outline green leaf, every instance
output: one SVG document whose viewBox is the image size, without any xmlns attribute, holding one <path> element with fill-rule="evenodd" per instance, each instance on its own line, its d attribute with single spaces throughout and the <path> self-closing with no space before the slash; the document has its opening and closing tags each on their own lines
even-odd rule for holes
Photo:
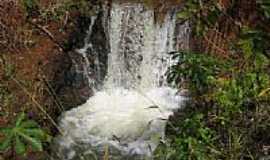
<svg viewBox="0 0 270 160">
<path fill-rule="evenodd" d="M 43 151 L 42 142 L 40 140 L 32 138 L 32 140 L 31 145 L 33 150 L 36 151 Z"/>
<path fill-rule="evenodd" d="M 38 123 L 32 120 L 29 120 L 22 122 L 20 126 L 22 128 L 37 128 L 38 127 Z"/>
<path fill-rule="evenodd" d="M 257 2 L 259 5 L 261 9 L 261 10 L 264 14 L 266 18 L 270 18 L 270 4 L 269 0 L 257 0 Z"/>
<path fill-rule="evenodd" d="M 16 121 L 16 127 L 20 126 L 20 125 L 25 118 L 25 114 L 23 111 L 18 117 Z"/>
<path fill-rule="evenodd" d="M 190 12 L 186 11 L 182 11 L 178 13 L 177 16 L 178 18 L 183 19 L 189 19 L 191 15 Z"/>
<path fill-rule="evenodd" d="M 248 58 L 252 55 L 253 51 L 252 52 L 253 46 L 253 44 L 251 40 L 249 39 L 241 39 L 239 42 L 239 44 L 244 53 L 244 55 L 247 59 Z"/>
<path fill-rule="evenodd" d="M 23 137 L 27 142 L 29 142 L 32 147 L 33 150 L 36 151 L 42 151 L 43 149 L 42 144 L 40 140 L 29 136 L 21 132 L 19 132 L 19 135 Z"/>
<path fill-rule="evenodd" d="M 22 129 L 21 131 L 25 134 L 30 136 L 33 137 L 40 139 L 45 139 L 46 135 L 46 133 L 42 130 L 38 128 L 35 128 L 31 129 Z"/>
<path fill-rule="evenodd" d="M 18 136 L 16 136 L 15 150 L 18 155 L 22 155 L 26 153 L 26 147 L 24 143 L 22 142 Z"/>
<path fill-rule="evenodd" d="M 41 129 L 35 121 L 26 119 L 25 113 L 21 113 L 17 118 L 16 123 L 10 128 L 8 127 L 4 128 L 0 128 L 0 133 L 4 135 L 5 136 L 3 140 L 1 141 L 0 139 L 0 150 L 3 151 L 7 150 L 10 148 L 15 149 L 13 150 L 17 153 L 15 154 L 21 155 L 26 153 L 27 147 L 31 146 L 34 152 L 35 151 L 41 151 L 43 150 L 42 146 L 42 142 L 50 142 L 51 138 L 46 132 Z"/>
<path fill-rule="evenodd" d="M 4 151 L 8 149 L 11 145 L 11 143 L 13 136 L 12 134 L 9 134 L 4 140 L 0 142 L 0 151 Z"/>
<path fill-rule="evenodd" d="M 0 130 L 0 134 L 1 133 L 5 135 L 7 135 L 11 134 L 12 130 L 11 128 L 1 128 Z"/>
</svg>

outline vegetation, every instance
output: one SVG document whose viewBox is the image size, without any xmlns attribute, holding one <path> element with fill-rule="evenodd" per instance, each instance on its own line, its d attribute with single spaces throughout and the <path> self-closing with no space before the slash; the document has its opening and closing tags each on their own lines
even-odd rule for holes
<svg viewBox="0 0 270 160">
<path fill-rule="evenodd" d="M 1 141 L 0 150 L 3 151 L 10 149 L 14 150 L 18 155 L 23 155 L 27 153 L 27 148 L 30 148 L 35 151 L 43 151 L 43 147 L 42 142 L 49 142 L 50 140 L 50 136 L 43 131 L 43 130 L 39 128 L 37 123 L 36 122 L 32 120 L 26 119 L 25 113 L 21 113 L 17 118 L 17 119 L 13 126 L 4 128 L 1 129 L 0 132 L 4 134 L 4 138 Z"/>
<path fill-rule="evenodd" d="M 0 131 L 0 159 L 29 159 L 44 159 L 49 149 L 50 135 L 54 135 L 60 131 L 56 123 L 56 118 L 64 109 L 59 97 L 57 97 L 55 88 L 53 84 L 54 77 L 56 72 L 55 68 L 60 68 L 55 66 L 58 58 L 67 57 L 61 47 L 69 38 L 70 34 L 76 30 L 75 26 L 80 17 L 86 17 L 95 14 L 92 3 L 98 1 L 79 0 L 81 1 L 67 0 L 46 1 L 40 0 L 12 0 L 10 1 L 0 1 L 0 20 Z M 13 121 L 18 115 L 22 115 L 17 118 L 16 122 Z"/>
<path fill-rule="evenodd" d="M 23 5 L 26 12 L 28 16 L 32 16 L 37 13 L 39 9 L 38 2 L 37 0 L 23 0 Z"/>
<path fill-rule="evenodd" d="M 190 91 L 191 99 L 186 108 L 178 112 L 167 128 L 167 137 L 158 148 L 155 153 L 155 159 L 170 160 L 215 160 L 219 159 L 226 160 L 254 160 L 268 158 L 270 151 L 270 53 L 270 34 L 269 30 L 270 14 L 270 5 L 269 0 L 251 0 L 247 1 L 225 0 L 187 0 L 183 1 L 175 0 L 170 0 L 170 5 L 183 4 L 183 10 L 178 13 L 178 17 L 182 22 L 189 21 L 192 27 L 193 45 L 190 50 L 182 50 L 172 54 L 173 58 L 177 63 L 171 67 L 168 73 L 168 80 L 170 84 L 181 89 L 185 88 Z M 57 44 L 60 39 L 66 39 L 56 31 L 62 32 L 67 25 L 74 26 L 72 20 L 72 14 L 78 17 L 88 17 L 96 13 L 100 6 L 96 5 L 102 1 L 88 0 L 57 0 L 45 6 L 43 0 L 20 0 L 20 6 L 23 10 L 24 17 L 15 19 L 20 23 L 11 25 L 15 20 L 8 22 L 9 17 L 0 16 L 0 64 L 1 68 L 0 73 L 0 149 L 1 153 L 12 152 L 13 158 L 19 155 L 26 155 L 29 151 L 44 151 L 45 147 L 50 141 L 51 137 L 44 131 L 48 128 L 57 128 L 54 119 L 63 109 L 44 74 L 39 70 L 36 77 L 26 78 L 16 73 L 16 62 L 6 61 L 7 57 L 15 61 L 15 57 L 20 57 L 24 54 L 34 55 L 28 52 L 39 41 L 45 44 L 49 41 L 41 41 L 44 37 L 44 33 Z M 52 110 L 49 105 L 41 106 L 39 101 L 46 101 L 36 95 L 41 95 L 45 97 L 53 97 L 52 104 L 58 107 Z M 156 11 L 163 1 L 144 0 L 145 5 L 154 6 Z M 32 113 L 32 109 L 36 113 L 34 118 L 24 115 Z M 34 51 L 43 53 L 45 49 L 35 49 Z M 13 121 L 14 115 L 18 115 L 15 122 Z M 38 54 L 38 61 L 44 61 L 49 59 L 41 60 Z M 28 25 L 29 20 L 35 26 Z M 167 7 L 159 7 L 164 9 L 160 12 L 165 11 Z M 21 22 L 25 17 L 27 22 Z M 107 151 L 104 157 L 109 157 Z M 16 56 L 11 55 L 18 52 Z M 40 67 L 39 63 L 36 68 Z"/>
<path fill-rule="evenodd" d="M 175 131 L 168 125 L 170 135 L 165 144 L 160 146 L 157 155 L 161 153 L 165 154 L 164 159 L 193 160 L 224 159 L 230 160 L 243 159 L 261 159 L 269 154 L 269 147 L 270 141 L 269 137 L 270 127 L 270 91 L 270 72 L 269 68 L 270 64 L 269 53 L 270 43 L 269 32 L 264 26 L 269 24 L 269 10 L 270 4 L 265 1 L 256 1 L 254 10 L 260 18 L 260 23 L 257 18 L 257 25 L 244 25 L 245 21 L 236 21 L 237 9 L 242 8 L 241 4 L 234 1 L 227 7 L 222 6 L 222 3 L 215 1 L 204 1 L 190 0 L 185 3 L 185 8 L 178 15 L 180 19 L 192 21 L 194 38 L 202 43 L 207 40 L 209 32 L 218 32 L 223 29 L 222 22 L 229 19 L 234 21 L 233 26 L 239 29 L 234 38 L 230 38 L 228 45 L 230 50 L 219 55 L 218 50 L 210 51 L 213 53 L 205 53 L 206 49 L 193 49 L 196 51 L 181 51 L 172 56 L 178 63 L 172 66 L 168 74 L 168 79 L 171 84 L 180 87 L 189 89 L 192 96 L 192 104 L 188 104 L 187 108 L 193 108 L 182 111 L 186 114 L 183 119 L 181 118 L 173 121 L 174 128 L 180 128 Z M 222 45 L 216 43 L 212 41 L 212 43 L 207 43 L 208 47 L 218 47 Z"/>
<path fill-rule="evenodd" d="M 60 2 L 56 3 L 52 6 L 48 8 L 44 8 L 44 7 L 40 9 L 40 14 L 43 19 L 47 21 L 49 20 L 53 20 L 55 21 L 60 20 L 64 18 L 66 18 L 67 14 L 69 14 L 73 12 L 77 12 L 81 15 L 79 16 L 88 17 L 89 17 L 95 14 L 98 8 L 99 1 L 85 0 L 76 0 L 78 1 L 72 0 L 61 0 Z"/>
<path fill-rule="evenodd" d="M 179 123 L 178 130 L 174 130 L 174 133 L 170 135 L 170 140 L 160 145 L 159 149 L 156 152 L 156 159 L 174 159 L 187 160 L 191 159 L 202 160 L 208 159 L 206 160 L 214 159 L 214 155 L 218 152 L 214 144 L 215 139 L 213 130 L 207 127 L 202 120 L 204 115 L 200 113 L 192 113 L 184 118 L 180 125 Z"/>
</svg>

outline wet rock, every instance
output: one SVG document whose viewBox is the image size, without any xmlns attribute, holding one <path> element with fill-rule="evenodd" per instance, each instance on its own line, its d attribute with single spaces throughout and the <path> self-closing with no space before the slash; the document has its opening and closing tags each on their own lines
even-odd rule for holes
<svg viewBox="0 0 270 160">
<path fill-rule="evenodd" d="M 58 96 L 66 109 L 70 109 L 86 102 L 86 101 L 92 94 L 93 88 L 98 88 L 97 84 L 101 84 L 105 77 L 107 68 L 108 42 L 105 31 L 102 19 L 105 13 L 100 11 L 96 18 L 90 17 L 79 17 L 77 21 L 76 30 L 70 35 L 70 39 L 65 48 L 67 52 L 64 56 L 60 57 L 61 61 L 55 74 L 54 83 L 54 87 Z M 89 26 L 91 23 L 93 24 L 92 29 L 93 30 L 90 35 L 86 33 L 89 32 Z M 91 42 L 92 46 L 86 46 Z M 80 49 L 85 49 L 85 51 L 81 52 Z"/>
</svg>

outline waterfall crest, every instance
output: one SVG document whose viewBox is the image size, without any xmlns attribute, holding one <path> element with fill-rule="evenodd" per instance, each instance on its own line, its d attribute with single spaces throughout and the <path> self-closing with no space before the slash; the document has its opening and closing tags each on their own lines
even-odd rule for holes
<svg viewBox="0 0 270 160">
<path fill-rule="evenodd" d="M 102 87 L 97 87 L 94 96 L 90 98 L 85 104 L 64 113 L 59 123 L 64 133 L 56 139 L 58 146 L 57 150 L 59 155 L 63 159 L 76 159 L 79 155 L 86 157 L 93 153 L 98 154 L 104 153 L 105 146 L 109 146 L 110 154 L 117 155 L 134 157 L 138 156 L 141 157 L 148 156 L 150 157 L 164 135 L 166 123 L 170 115 L 182 105 L 183 97 L 177 95 L 177 89 L 170 88 L 166 82 L 165 73 L 172 62 L 168 53 L 178 49 L 177 35 L 180 29 L 182 33 L 186 32 L 187 25 L 182 25 L 177 28 L 175 11 L 171 11 L 167 14 L 163 23 L 159 24 L 155 23 L 154 16 L 154 11 L 146 8 L 141 3 L 113 3 L 108 16 L 103 18 L 104 23 L 110 46 L 108 56 L 107 74 L 102 83 Z M 90 35 L 94 35 L 92 27 L 98 18 L 94 17 L 90 26 L 84 48 L 77 50 L 87 60 L 87 50 L 94 47 L 89 39 Z M 97 76 L 101 75 L 100 70 L 99 59 L 95 59 L 95 63 Z M 89 78 L 89 84 L 93 84 L 97 83 L 90 75 Z M 84 68 L 87 76 L 89 69 L 89 61 Z M 185 41 L 188 39 L 183 39 L 184 33 L 180 40 Z"/>
<path fill-rule="evenodd" d="M 110 26 L 109 30 L 111 51 L 109 55 L 109 64 L 106 84 L 104 85 L 107 87 L 145 88 L 151 88 L 161 86 L 165 84 L 164 73 L 169 63 L 168 53 L 175 50 L 175 43 L 174 39 L 175 27 L 175 15 L 171 13 L 167 15 L 163 24 L 156 24 L 154 20 L 154 12 L 151 10 L 146 10 L 142 4 L 135 4 L 122 6 L 116 3 L 112 5 L 111 13 Z"/>
</svg>

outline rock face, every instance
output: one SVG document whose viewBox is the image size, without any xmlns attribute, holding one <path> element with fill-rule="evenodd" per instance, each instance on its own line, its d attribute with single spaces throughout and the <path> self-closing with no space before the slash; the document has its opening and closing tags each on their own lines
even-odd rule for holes
<svg viewBox="0 0 270 160">
<path fill-rule="evenodd" d="M 79 105 L 85 102 L 93 93 L 93 88 L 95 88 L 97 82 L 102 82 L 105 76 L 106 72 L 107 65 L 108 45 L 108 41 L 106 37 L 105 29 L 103 29 L 103 24 L 102 20 L 103 12 L 101 12 L 96 16 L 91 17 L 93 18 L 87 18 L 83 17 L 78 20 L 77 29 L 71 34 L 68 46 L 69 46 L 68 50 L 70 50 L 63 59 L 63 62 L 59 68 L 59 72 L 55 73 L 55 86 L 57 94 L 61 97 L 61 100 L 67 108 L 71 108 Z M 89 35 L 88 32 L 94 33 Z M 91 46 L 87 45 L 91 42 Z M 96 69 L 100 67 L 100 70 Z"/>
</svg>

